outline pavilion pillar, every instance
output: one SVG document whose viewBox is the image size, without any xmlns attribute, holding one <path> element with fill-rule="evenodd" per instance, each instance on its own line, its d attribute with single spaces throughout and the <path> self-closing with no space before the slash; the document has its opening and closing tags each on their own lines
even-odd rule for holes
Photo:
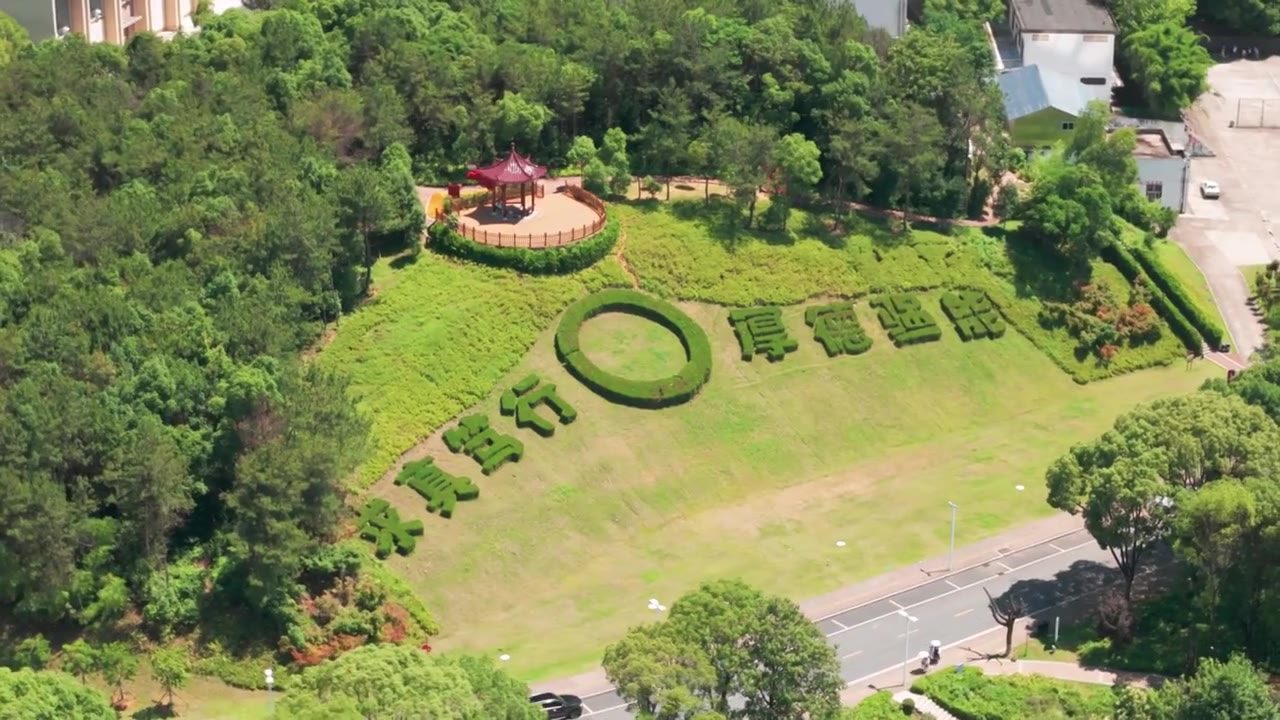
<svg viewBox="0 0 1280 720">
<path fill-rule="evenodd" d="M 172 32 L 181 29 L 181 20 L 182 14 L 180 9 L 179 0 L 164 0 L 163 11 L 164 16 L 163 21 L 163 30 Z"/>
<path fill-rule="evenodd" d="M 103 4 L 104 39 L 106 43 L 116 45 L 124 45 L 123 20 L 119 0 L 106 0 Z"/>
<path fill-rule="evenodd" d="M 89 36 L 90 16 L 89 0 L 69 0 L 68 4 L 69 18 L 69 26 L 72 33 L 79 34 L 87 40 Z"/>
</svg>

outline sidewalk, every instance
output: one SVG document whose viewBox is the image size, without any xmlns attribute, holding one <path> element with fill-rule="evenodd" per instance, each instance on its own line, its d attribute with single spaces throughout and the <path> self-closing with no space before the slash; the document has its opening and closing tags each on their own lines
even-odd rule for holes
<svg viewBox="0 0 1280 720">
<path fill-rule="evenodd" d="M 947 574 L 947 555 L 942 555 L 881 575 L 799 603 L 801 610 L 813 621 L 911 588 Z M 999 550 L 1015 549 L 1050 541 L 1056 537 L 1080 530 L 1083 526 L 1082 518 L 1063 514 L 1057 515 L 1025 525 L 968 546 L 956 548 L 952 565 L 954 572 L 999 558 Z M 567 678 L 539 683 L 532 686 L 532 692 L 550 691 L 586 696 L 611 689 L 603 670 L 599 669 Z"/>
<path fill-rule="evenodd" d="M 1019 659 L 1027 636 L 1021 626 L 1016 632 L 1012 657 L 992 657 L 1005 651 L 1005 628 L 996 627 L 979 636 L 943 649 L 940 663 L 930 669 L 929 673 L 952 671 L 959 665 L 978 667 L 989 675 L 1038 674 L 1067 681 L 1112 685 L 1117 681 L 1140 687 L 1158 687 L 1166 680 L 1164 676 L 1086 667 L 1078 663 Z M 903 692 L 920 676 L 913 662 L 905 688 L 902 683 L 902 668 L 900 664 L 864 682 L 847 687 L 841 694 L 842 705 L 852 706 L 878 691 Z M 1085 621 L 1094 611 L 1095 595 L 1083 595 L 1052 609 L 1052 613 L 1042 612 L 1034 616 L 1038 620 L 1046 620 L 1050 615 L 1061 617 L 1065 625 Z M 1135 593 L 1143 596 L 1164 585 L 1158 570 L 1150 569 L 1135 582 Z"/>
</svg>

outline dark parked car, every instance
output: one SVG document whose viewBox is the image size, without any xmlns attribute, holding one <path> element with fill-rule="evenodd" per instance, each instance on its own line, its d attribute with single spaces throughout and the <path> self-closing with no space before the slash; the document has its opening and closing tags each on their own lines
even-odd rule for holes
<svg viewBox="0 0 1280 720">
<path fill-rule="evenodd" d="M 548 720 L 573 720 L 581 717 L 584 711 L 581 698 L 573 695 L 560 695 L 548 692 L 538 694 L 530 697 L 530 702 L 540 706 L 545 712 Z"/>
</svg>

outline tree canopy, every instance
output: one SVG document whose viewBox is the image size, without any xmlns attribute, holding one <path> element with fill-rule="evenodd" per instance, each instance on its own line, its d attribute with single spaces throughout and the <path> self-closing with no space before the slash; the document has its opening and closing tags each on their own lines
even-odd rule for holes
<svg viewBox="0 0 1280 720">
<path fill-rule="evenodd" d="M 16 718 L 56 718 L 68 720 L 114 720 L 117 716 L 105 697 L 97 692 L 84 686 L 69 675 L 52 671 L 34 671 L 26 668 L 15 671 L 0 666 L 0 716 Z"/>
<path fill-rule="evenodd" d="M 413 647 L 394 645 L 366 645 L 321 665 L 307 669 L 279 704 L 279 716 L 296 720 L 381 717 L 428 717 L 446 720 L 538 720 L 543 714 L 538 707 L 528 702 L 528 687 L 507 675 L 487 659 L 430 654 Z"/>
<path fill-rule="evenodd" d="M 835 652 L 792 601 L 763 594 L 738 581 L 720 581 L 707 584 L 677 600 L 665 621 L 634 628 L 620 641 L 606 649 L 603 666 L 609 678 L 625 699 L 635 703 L 642 717 L 664 720 L 692 720 L 706 717 L 706 712 L 750 720 L 819 720 L 835 718 L 840 710 L 839 693 L 843 688 Z M 731 709 L 730 698 L 742 698 L 742 710 Z"/>
</svg>

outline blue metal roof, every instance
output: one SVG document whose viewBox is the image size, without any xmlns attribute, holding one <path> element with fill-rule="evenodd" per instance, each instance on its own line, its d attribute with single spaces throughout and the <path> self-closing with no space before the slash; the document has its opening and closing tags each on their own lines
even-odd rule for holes
<svg viewBox="0 0 1280 720">
<path fill-rule="evenodd" d="M 1041 68 L 1037 65 L 1029 65 L 1000 74 L 997 81 L 1004 97 L 1007 120 L 1011 122 L 1051 107 L 1078 117 L 1090 101 L 1090 94 L 1084 85 L 1068 77 Z"/>
</svg>

